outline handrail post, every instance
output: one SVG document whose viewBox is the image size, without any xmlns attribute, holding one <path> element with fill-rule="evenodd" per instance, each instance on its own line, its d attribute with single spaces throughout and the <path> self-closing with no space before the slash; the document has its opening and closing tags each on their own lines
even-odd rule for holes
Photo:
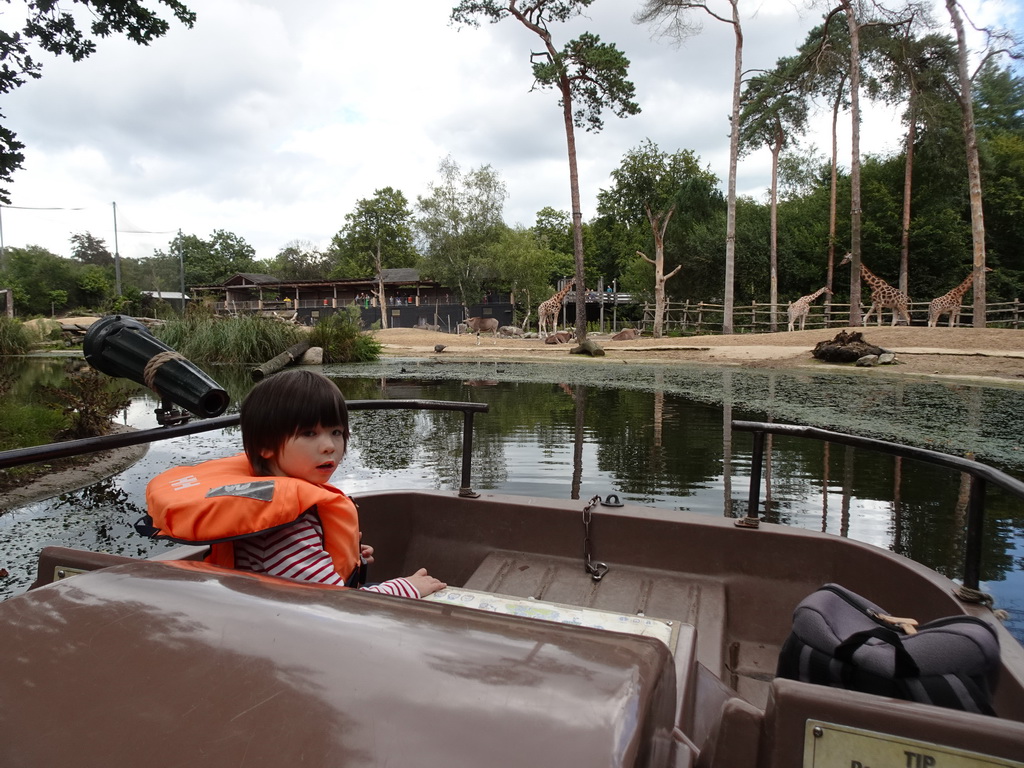
<svg viewBox="0 0 1024 768">
<path fill-rule="evenodd" d="M 461 486 L 458 495 L 465 498 L 475 498 L 479 496 L 470 486 L 471 478 L 473 432 L 473 412 L 467 409 L 463 411 L 464 419 L 464 425 L 462 451 L 462 467 Z"/>
<path fill-rule="evenodd" d="M 758 528 L 760 520 L 759 515 L 759 497 L 763 458 L 765 438 L 765 430 L 756 430 L 752 432 L 753 438 L 753 444 L 751 456 L 750 486 L 749 487 L 747 517 L 737 519 L 734 524 L 738 527 Z"/>
<path fill-rule="evenodd" d="M 964 586 L 973 590 L 978 590 L 980 582 L 980 565 L 982 553 L 982 537 L 984 521 L 984 504 L 986 488 L 986 483 L 984 479 L 972 473 L 968 505 L 967 525 L 965 539 L 964 567 L 963 580 Z"/>
</svg>

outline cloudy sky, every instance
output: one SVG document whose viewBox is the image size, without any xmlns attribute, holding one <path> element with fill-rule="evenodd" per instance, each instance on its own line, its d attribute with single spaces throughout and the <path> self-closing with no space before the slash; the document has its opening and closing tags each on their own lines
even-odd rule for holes
<svg viewBox="0 0 1024 768">
<path fill-rule="evenodd" d="M 3 242 L 7 247 L 35 244 L 67 256 L 70 235 L 88 231 L 124 256 L 145 257 L 164 248 L 178 230 L 206 238 L 216 229 L 231 231 L 253 245 L 259 258 L 270 258 L 294 240 L 325 248 L 357 201 L 388 185 L 401 190 L 412 203 L 438 180 L 438 163 L 449 154 L 465 171 L 489 163 L 507 184 L 506 222 L 530 226 L 542 206 L 570 210 L 565 138 L 556 94 L 531 90 L 529 54 L 540 41 L 512 19 L 474 29 L 454 27 L 448 21 L 454 0 L 219 0 L 189 3 L 199 16 L 192 31 L 174 23 L 169 34 L 146 49 L 114 38 L 100 42 L 99 51 L 83 63 L 44 58 L 44 74 L 3 99 L 4 121 L 27 146 L 25 169 L 15 174 L 11 207 L 1 209 Z M 650 137 L 663 151 L 692 150 L 725 182 L 733 47 L 732 28 L 704 16 L 703 32 L 680 47 L 631 21 L 639 0 L 598 0 L 583 19 L 552 29 L 558 47 L 587 30 L 626 53 L 642 114 L 622 120 L 608 113 L 602 133 L 577 132 L 584 219 L 595 215 L 596 196 L 626 152 Z M 790 54 L 822 16 L 804 0 L 744 0 L 744 69 L 770 68 L 778 57 Z M 896 150 L 901 133 L 895 111 L 876 107 L 866 117 L 863 152 Z M 964 0 L 974 21 L 1024 29 L 1020 0 Z M 740 192 L 763 198 L 769 179 L 769 157 L 764 150 L 740 161 Z M 17 1 L 0 18 L 0 29 L 16 23 Z M 805 140 L 824 150 L 829 142 L 825 133 Z"/>
</svg>

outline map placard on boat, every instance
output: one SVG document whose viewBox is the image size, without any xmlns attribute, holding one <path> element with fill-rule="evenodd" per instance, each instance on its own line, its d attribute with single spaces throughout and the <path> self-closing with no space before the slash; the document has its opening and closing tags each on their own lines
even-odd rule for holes
<svg viewBox="0 0 1024 768">
<path fill-rule="evenodd" d="M 547 621 L 657 638 L 671 649 L 675 648 L 678 622 L 637 615 L 623 614 L 582 607 L 449 587 L 422 598 L 428 601 L 461 606 L 494 613 L 532 618 Z"/>
<path fill-rule="evenodd" d="M 904 766 L 914 768 L 1024 768 L 1024 763 L 946 746 L 817 720 L 807 720 L 805 728 L 803 768 L 830 768 L 834 766 L 847 766 L 869 768 L 888 766 Z"/>
</svg>

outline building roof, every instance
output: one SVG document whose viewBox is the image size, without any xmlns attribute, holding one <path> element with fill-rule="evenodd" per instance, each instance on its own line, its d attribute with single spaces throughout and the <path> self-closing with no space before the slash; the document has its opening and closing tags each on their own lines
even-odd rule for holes
<svg viewBox="0 0 1024 768">
<path fill-rule="evenodd" d="M 184 295 L 179 291 L 145 290 L 140 293 L 155 298 L 170 301 L 179 301 L 183 298 L 189 301 L 191 297 L 186 294 Z"/>
<path fill-rule="evenodd" d="M 385 269 L 381 270 L 381 276 L 384 283 L 416 283 L 420 281 L 419 270 L 412 268 L 396 268 L 394 269 Z"/>
<path fill-rule="evenodd" d="M 376 277 L 365 278 L 319 279 L 281 279 L 273 276 L 255 273 L 237 273 L 219 285 L 194 285 L 189 287 L 193 291 L 224 291 L 228 289 L 238 289 L 264 287 L 273 288 L 310 288 L 339 286 L 360 287 L 373 287 L 378 282 Z M 435 281 L 421 279 L 419 271 L 413 268 L 382 269 L 382 278 L 384 283 L 391 286 L 400 285 L 417 285 L 438 287 L 440 284 Z"/>
<path fill-rule="evenodd" d="M 257 273 L 238 273 L 233 276 L 224 282 L 224 286 L 235 285 L 258 284 L 278 284 L 281 282 L 279 278 L 269 275 Z"/>
</svg>

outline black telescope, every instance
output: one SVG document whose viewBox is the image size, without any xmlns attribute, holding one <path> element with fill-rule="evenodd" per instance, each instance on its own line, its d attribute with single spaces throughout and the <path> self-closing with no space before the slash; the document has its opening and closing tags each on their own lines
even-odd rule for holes
<svg viewBox="0 0 1024 768">
<path fill-rule="evenodd" d="M 86 361 L 95 369 L 110 376 L 130 379 L 148 387 L 162 398 L 202 418 L 215 417 L 224 412 L 229 403 L 228 393 L 191 362 L 153 336 L 143 324 L 132 318 L 118 315 L 108 315 L 95 322 L 88 331 L 83 342 L 83 350 Z"/>
</svg>

